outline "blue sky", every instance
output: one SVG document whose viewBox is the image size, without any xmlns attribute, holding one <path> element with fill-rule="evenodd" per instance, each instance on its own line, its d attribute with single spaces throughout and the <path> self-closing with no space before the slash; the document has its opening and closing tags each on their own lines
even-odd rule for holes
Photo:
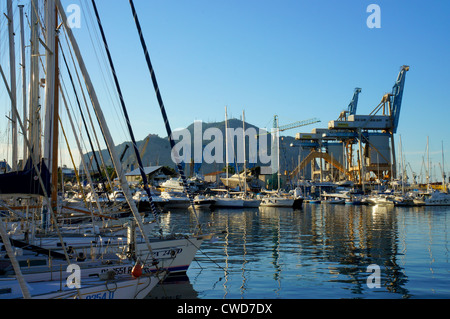
<svg viewBox="0 0 450 319">
<path fill-rule="evenodd" d="M 449 137 L 450 99 L 450 63 L 449 20 L 450 2 L 443 0 L 422 1 L 406 0 L 335 1 L 265 0 L 176 0 L 164 1 L 134 0 L 136 5 L 161 91 L 173 129 L 186 127 L 195 120 L 223 121 L 225 105 L 230 116 L 239 117 L 245 109 L 246 121 L 261 127 L 269 127 L 275 114 L 279 116 L 280 125 L 316 117 L 323 123 L 284 132 L 287 136 L 300 132 L 309 132 L 314 127 L 326 127 L 329 120 L 334 120 L 350 101 L 355 87 L 362 87 L 357 114 L 367 114 L 378 105 L 383 95 L 391 91 L 401 65 L 409 64 L 397 137 L 401 135 L 406 159 L 419 174 L 429 135 L 432 163 L 441 162 L 441 142 L 445 151 L 446 172 L 450 170 L 450 141 Z M 127 0 L 96 0 L 100 13 L 135 131 L 137 139 L 142 139 L 149 133 L 166 134 Z M 79 4 L 81 8 L 81 29 L 73 29 L 83 51 L 94 82 L 111 124 L 117 145 L 127 138 L 117 124 L 116 112 L 108 102 L 112 100 L 105 92 L 105 85 L 113 89 L 112 82 L 104 81 L 99 72 L 99 61 L 93 53 L 89 32 L 93 32 L 86 0 L 63 0 L 64 5 Z M 369 4 L 378 4 L 381 10 L 381 28 L 369 29 L 366 22 L 370 14 L 366 10 Z M 436 175 L 440 176 L 439 166 Z"/>
</svg>

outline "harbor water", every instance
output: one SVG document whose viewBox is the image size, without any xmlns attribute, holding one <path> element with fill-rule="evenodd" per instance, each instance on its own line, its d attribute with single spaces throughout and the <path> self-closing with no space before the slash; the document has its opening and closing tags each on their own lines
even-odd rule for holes
<svg viewBox="0 0 450 319">
<path fill-rule="evenodd" d="M 339 299 L 357 298 L 368 299 L 450 299 L 450 278 L 448 233 L 450 224 L 450 207 L 392 207 L 337 205 L 303 203 L 303 209 L 268 208 L 199 210 L 195 212 L 175 211 L 164 213 L 162 219 L 165 229 L 181 232 L 188 228 L 193 232 L 198 219 L 206 231 L 224 232 L 213 239 L 203 243 L 185 276 L 169 280 L 152 291 L 149 298 L 170 299 Z"/>
</svg>

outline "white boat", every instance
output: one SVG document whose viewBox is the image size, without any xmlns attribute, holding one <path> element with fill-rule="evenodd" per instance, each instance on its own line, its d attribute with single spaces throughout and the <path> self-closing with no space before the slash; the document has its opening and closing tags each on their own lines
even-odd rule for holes
<svg viewBox="0 0 450 319">
<path fill-rule="evenodd" d="M 240 208 L 244 207 L 244 200 L 239 198 L 231 197 L 227 194 L 228 195 L 214 197 L 215 203 L 214 202 L 214 207 L 221 207 L 236 208 Z"/>
<path fill-rule="evenodd" d="M 183 192 L 184 190 L 184 186 L 182 181 L 181 178 L 171 178 L 167 180 L 160 184 L 160 187 L 164 189 L 164 191 L 171 192 L 169 191 L 179 192 Z M 198 190 L 198 186 L 197 186 L 195 181 L 193 180 L 187 180 L 188 186 L 190 190 L 190 191 L 194 192 Z"/>
<path fill-rule="evenodd" d="M 175 193 L 163 192 L 162 192 L 160 196 L 163 199 L 167 201 L 164 207 L 168 209 L 186 209 L 190 206 L 190 201 L 188 197 L 184 196 L 184 194 L 172 195 Z"/>
<path fill-rule="evenodd" d="M 126 198 L 123 192 L 123 191 L 118 190 L 114 190 L 111 194 L 108 195 L 109 199 L 113 202 L 120 203 L 124 203 L 126 202 Z"/>
<path fill-rule="evenodd" d="M 425 204 L 425 206 L 450 206 L 450 194 L 446 193 L 443 193 L 435 190 L 434 192 L 424 194 L 423 196 L 423 200 Z"/>
<path fill-rule="evenodd" d="M 97 278 L 81 279 L 78 288 L 74 285 L 69 288 L 67 281 L 56 280 L 30 283 L 25 283 L 31 299 L 144 299 L 150 292 L 160 281 L 164 280 L 167 274 L 165 271 L 157 274 L 145 274 L 135 278 L 131 275 L 115 279 L 114 273 L 108 273 L 106 277 Z M 21 299 L 25 297 L 20 286 L 18 279 L 14 278 L 2 278 L 0 281 L 0 299 Z"/>
<path fill-rule="evenodd" d="M 277 196 L 270 196 L 268 197 L 263 197 L 261 200 L 260 206 L 265 207 L 293 207 L 294 203 L 294 199 L 290 198 L 285 198 Z"/>
<path fill-rule="evenodd" d="M 215 203 L 215 199 L 211 198 L 212 197 L 207 197 L 203 195 L 198 195 L 194 197 L 194 206 L 197 208 L 210 208 Z"/>
<path fill-rule="evenodd" d="M 393 197 L 392 199 L 391 196 L 382 194 L 377 194 L 379 195 L 374 195 L 366 198 L 366 200 L 369 204 L 369 205 L 388 206 L 394 205 Z"/>
<path fill-rule="evenodd" d="M 243 198 L 243 206 L 245 207 L 256 208 L 260 206 L 261 200 L 252 198 Z"/>
<path fill-rule="evenodd" d="M 139 191 L 141 190 L 137 191 L 136 191 L 133 197 L 138 207 L 139 211 L 149 211 L 150 207 L 150 202 L 147 193 L 144 191 Z M 152 194 L 151 198 L 153 203 L 158 207 L 163 209 L 168 201 L 169 200 Z"/>
</svg>

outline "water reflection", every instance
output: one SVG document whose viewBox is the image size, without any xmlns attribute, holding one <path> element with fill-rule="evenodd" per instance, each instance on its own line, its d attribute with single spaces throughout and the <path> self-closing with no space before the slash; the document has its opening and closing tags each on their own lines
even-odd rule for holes
<svg viewBox="0 0 450 319">
<path fill-rule="evenodd" d="M 406 256 L 411 246 L 408 239 L 412 218 L 424 218 L 425 207 L 417 211 L 413 209 L 373 206 L 317 205 L 305 204 L 302 210 L 271 208 L 267 207 L 258 209 L 201 211 L 197 212 L 200 222 L 205 225 L 212 225 L 210 230 L 227 232 L 216 242 L 203 244 L 188 272 L 190 293 L 182 298 L 188 298 L 192 295 L 201 298 L 393 298 L 408 298 L 413 295 L 410 291 L 409 280 L 405 267 L 416 262 L 413 256 Z M 169 212 L 165 217 L 169 228 L 178 231 L 194 230 L 197 219 L 191 213 L 181 212 Z M 367 279 L 372 273 L 367 273 L 367 267 L 373 264 L 380 266 L 382 287 L 378 289 L 370 289 L 367 285 Z M 429 249 L 429 258 L 433 261 L 432 248 Z M 443 269 L 448 265 L 448 254 Z M 443 246 L 447 247 L 446 238 Z"/>
</svg>

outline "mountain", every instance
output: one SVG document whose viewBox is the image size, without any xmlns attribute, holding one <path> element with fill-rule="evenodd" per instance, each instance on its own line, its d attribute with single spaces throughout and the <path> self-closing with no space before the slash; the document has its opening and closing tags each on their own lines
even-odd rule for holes
<svg viewBox="0 0 450 319">
<path fill-rule="evenodd" d="M 226 149 L 225 132 L 225 121 L 208 123 L 194 122 L 183 130 L 174 132 L 176 146 L 183 149 L 182 154 L 186 164 L 185 172 L 189 174 L 193 168 L 190 164 L 196 157 L 201 164 L 195 166 L 201 174 L 205 174 L 222 170 L 225 166 Z M 271 153 L 272 137 L 266 131 L 246 122 L 245 126 L 246 138 L 246 149 L 247 167 L 264 166 L 271 166 Z M 143 166 L 152 166 L 157 165 L 177 168 L 171 157 L 170 146 L 167 136 L 163 138 L 154 134 L 149 134 L 145 139 L 136 142 L 141 155 Z M 280 167 L 282 172 L 292 170 L 298 163 L 299 148 L 289 146 L 295 142 L 295 138 L 288 136 L 280 136 Z M 228 119 L 229 134 L 234 137 L 234 160 L 230 160 L 230 165 L 234 166 L 234 161 L 238 162 L 240 171 L 243 167 L 243 128 L 242 121 L 238 119 Z M 137 167 L 135 155 L 130 141 L 115 146 L 119 156 L 123 156 L 122 164 L 126 172 L 130 171 Z M 107 166 L 113 166 L 107 150 L 102 150 L 102 154 Z M 86 161 L 91 158 L 92 153 L 85 154 Z M 196 149 L 203 157 L 196 156 Z M 230 146 L 229 155 L 233 151 Z M 128 144 L 128 149 L 123 153 Z"/>
</svg>

